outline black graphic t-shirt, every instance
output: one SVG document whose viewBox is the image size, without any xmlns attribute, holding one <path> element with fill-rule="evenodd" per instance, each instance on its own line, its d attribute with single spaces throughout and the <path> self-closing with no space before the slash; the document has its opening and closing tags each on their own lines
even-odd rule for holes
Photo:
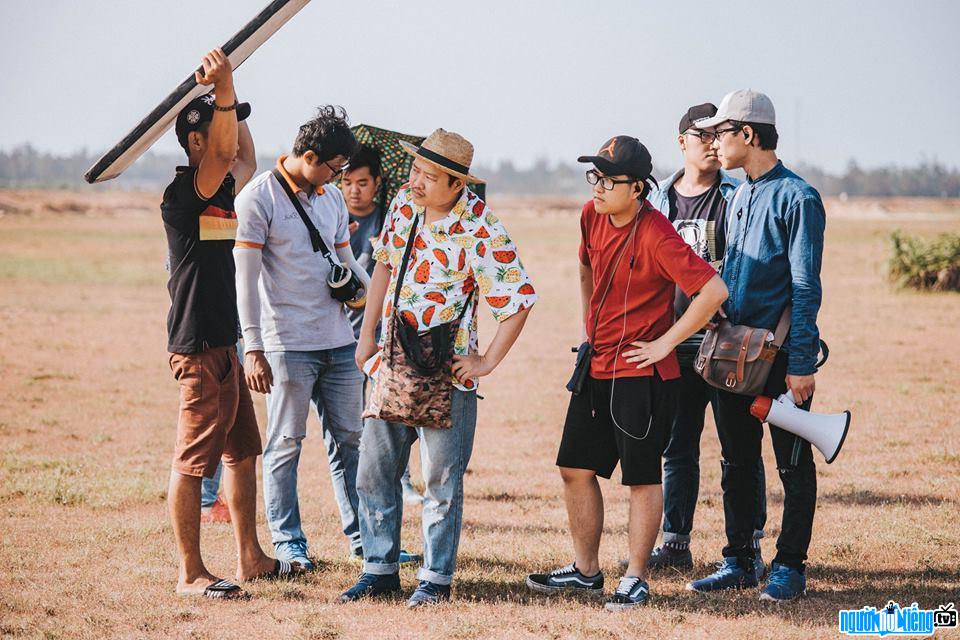
<svg viewBox="0 0 960 640">
<path fill-rule="evenodd" d="M 680 195 L 672 185 L 668 190 L 669 218 L 679 234 L 694 250 L 703 259 L 718 269 L 725 250 L 725 219 L 727 203 L 720 191 L 719 176 L 717 181 L 711 188 L 696 196 L 690 197 Z M 702 341 L 704 333 L 696 333 L 678 347 L 678 354 L 681 364 L 691 362 Z M 679 318 L 689 306 L 691 300 L 677 287 L 674 306 L 676 317 Z"/>
<path fill-rule="evenodd" d="M 197 193 L 195 183 L 196 167 L 178 167 L 176 176 L 164 193 L 161 209 L 168 243 L 170 274 L 168 286 L 171 302 L 168 318 L 168 352 L 184 354 L 195 353 L 211 348 L 234 345 L 238 338 L 238 318 L 236 300 L 235 265 L 232 253 L 238 220 L 234 209 L 234 179 L 229 173 L 218 191 L 207 201 Z"/>
</svg>

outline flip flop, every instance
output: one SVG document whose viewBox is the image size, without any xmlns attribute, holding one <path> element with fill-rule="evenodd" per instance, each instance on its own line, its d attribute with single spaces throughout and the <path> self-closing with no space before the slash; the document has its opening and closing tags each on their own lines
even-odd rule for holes
<svg viewBox="0 0 960 640">
<path fill-rule="evenodd" d="M 202 594 L 203 597 L 212 599 L 235 600 L 249 599 L 251 595 L 246 592 L 238 585 L 225 579 L 221 579 L 205 588 Z"/>
<path fill-rule="evenodd" d="M 299 563 L 276 559 L 274 565 L 274 569 L 268 572 L 251 579 L 252 580 L 267 580 L 286 579 L 301 575 L 307 572 Z"/>
</svg>

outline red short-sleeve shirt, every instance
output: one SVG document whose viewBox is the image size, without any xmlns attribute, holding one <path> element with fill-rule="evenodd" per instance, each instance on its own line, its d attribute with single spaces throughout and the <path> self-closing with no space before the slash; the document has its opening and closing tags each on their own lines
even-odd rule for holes
<svg viewBox="0 0 960 640">
<path fill-rule="evenodd" d="M 639 369 L 620 355 L 631 348 L 632 341 L 653 341 L 667 332 L 674 322 L 675 286 L 679 286 L 688 296 L 697 292 L 717 273 L 710 265 L 699 257 L 677 233 L 673 225 L 645 200 L 631 248 L 627 247 L 617 268 L 599 316 L 593 347 L 595 352 L 591 367 L 591 376 L 597 379 L 652 376 L 654 366 L 664 381 L 680 377 L 679 365 L 675 353 L 652 366 Z M 586 321 L 588 338 L 593 334 L 594 319 L 608 281 L 610 268 L 620 249 L 629 236 L 633 222 L 617 229 L 611 222 L 609 216 L 598 214 L 592 200 L 583 207 L 581 218 L 581 242 L 579 254 L 581 263 L 592 268 L 594 288 Z"/>
</svg>

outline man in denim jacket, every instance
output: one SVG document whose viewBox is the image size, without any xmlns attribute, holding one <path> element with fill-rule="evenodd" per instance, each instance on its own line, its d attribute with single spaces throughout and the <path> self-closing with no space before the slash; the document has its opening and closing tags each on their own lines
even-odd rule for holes
<svg viewBox="0 0 960 640">
<path fill-rule="evenodd" d="M 724 169 L 743 168 L 749 180 L 737 192 L 728 211 L 727 244 L 722 275 L 731 295 L 723 307 L 732 323 L 774 329 L 786 307 L 791 306 L 789 334 L 774 365 L 763 394 L 775 398 L 789 389 L 798 405 L 808 410 L 812 401 L 820 339 L 816 321 L 821 302 L 820 273 L 826 215 L 818 192 L 779 161 L 775 152 L 778 138 L 773 104 L 765 94 L 743 89 L 725 96 L 715 116 L 697 122 L 698 128 L 716 127 L 714 146 Z M 687 585 L 688 589 L 701 592 L 757 586 L 751 542 L 756 519 L 757 459 L 761 454 L 762 424 L 748 411 L 754 398 L 717 390 L 717 428 L 723 455 L 722 481 L 727 538 L 723 562 L 716 573 Z M 768 583 L 761 595 L 761 600 L 778 601 L 792 600 L 806 592 L 805 565 L 816 504 L 816 473 L 810 442 L 770 424 L 771 436 L 784 492 L 783 520 Z"/>
<path fill-rule="evenodd" d="M 713 145 L 715 135 L 712 129 L 700 129 L 696 121 L 715 116 L 718 108 L 710 102 L 689 107 L 680 120 L 677 142 L 683 155 L 683 166 L 664 181 L 661 188 L 653 191 L 647 200 L 673 223 L 677 231 L 699 256 L 719 270 L 726 244 L 725 230 L 727 210 L 740 181 L 722 169 Z M 677 401 L 670 410 L 670 435 L 663 457 L 663 491 L 664 497 L 663 542 L 651 555 L 648 564 L 651 569 L 691 569 L 693 565 L 690 542 L 699 491 L 700 471 L 700 444 L 707 404 L 715 405 L 715 393 L 694 368 L 694 361 L 704 337 L 702 329 L 680 344 L 677 349 L 681 372 Z M 755 570 L 759 580 L 765 572 L 759 546 L 766 520 L 765 479 L 762 458 L 757 458 L 757 514 L 752 542 L 755 553 Z M 675 304 L 676 317 L 681 317 L 691 300 L 678 289 Z"/>
</svg>

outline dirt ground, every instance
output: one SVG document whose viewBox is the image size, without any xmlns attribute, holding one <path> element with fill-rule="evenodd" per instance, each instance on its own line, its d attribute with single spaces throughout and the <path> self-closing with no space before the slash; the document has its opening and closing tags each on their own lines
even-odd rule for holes
<svg viewBox="0 0 960 640">
<path fill-rule="evenodd" d="M 397 601 L 340 606 L 336 596 L 357 577 L 337 518 L 319 425 L 312 416 L 300 469 L 301 508 L 312 549 L 322 561 L 320 571 L 293 582 L 249 584 L 254 599 L 243 603 L 206 602 L 175 597 L 176 556 L 164 498 L 177 413 L 177 391 L 165 355 L 165 244 L 156 194 L 0 192 L 0 631 L 0 637 L 83 638 L 268 638 L 705 637 L 803 638 L 837 636 L 837 610 L 897 602 L 929 608 L 960 599 L 960 421 L 957 416 L 960 363 L 956 348 L 960 295 L 893 291 L 883 271 L 892 229 L 923 234 L 960 230 L 960 203 L 937 201 L 830 201 L 820 328 L 833 353 L 819 377 L 815 409 L 826 412 L 852 410 L 853 425 L 839 460 L 827 467 L 818 453 L 819 502 L 810 554 L 808 598 L 790 605 L 762 606 L 755 591 L 706 597 L 683 591 L 686 580 L 709 573 L 724 546 L 719 451 L 711 418 L 702 440 L 702 480 L 692 548 L 697 566 L 691 573 L 654 576 L 652 606 L 624 614 L 605 613 L 595 601 L 530 594 L 523 585 L 525 574 L 569 563 L 572 553 L 555 457 L 568 396 L 563 387 L 573 362 L 569 347 L 578 341 L 576 285 L 577 202 L 528 199 L 492 201 L 514 237 L 541 296 L 514 351 L 483 386 L 476 443 L 466 482 L 465 518 L 453 603 L 410 613 Z M 602 483 L 608 508 L 601 560 L 610 585 L 617 583 L 617 561 L 626 555 L 626 491 L 615 481 Z M 233 576 L 235 556 L 230 526 L 209 525 L 201 532 L 207 565 L 220 576 Z M 772 559 L 782 510 L 782 490 L 775 472 L 768 473 L 769 519 L 762 552 Z M 419 509 L 406 510 L 404 546 L 420 550 Z M 401 580 L 408 594 L 415 584 L 413 569 L 404 569 Z M 482 311 L 481 339 L 491 337 L 492 319 Z M 767 438 L 763 455 L 771 472 L 775 466 Z M 266 424 L 263 398 L 255 398 L 262 428 Z M 260 502 L 260 540 L 269 540 Z"/>
</svg>

